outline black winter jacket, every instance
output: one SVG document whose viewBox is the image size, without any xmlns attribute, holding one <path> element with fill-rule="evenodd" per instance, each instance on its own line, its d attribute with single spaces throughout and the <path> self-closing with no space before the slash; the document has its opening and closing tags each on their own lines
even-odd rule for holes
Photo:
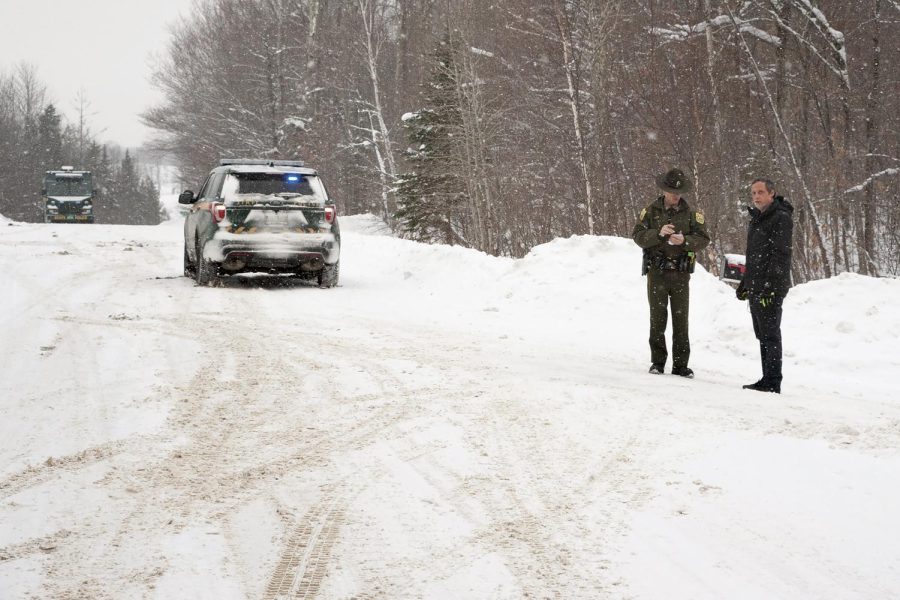
<svg viewBox="0 0 900 600">
<path fill-rule="evenodd" d="M 765 212 L 761 212 L 753 206 L 749 207 L 750 219 L 748 231 L 744 276 L 738 290 L 754 295 L 773 293 L 778 296 L 785 296 L 791 286 L 792 222 L 793 206 L 784 198 L 778 195 Z"/>
</svg>

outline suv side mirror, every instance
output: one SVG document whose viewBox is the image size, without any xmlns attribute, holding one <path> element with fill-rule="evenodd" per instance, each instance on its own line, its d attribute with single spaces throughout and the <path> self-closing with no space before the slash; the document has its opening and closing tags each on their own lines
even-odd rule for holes
<svg viewBox="0 0 900 600">
<path fill-rule="evenodd" d="M 190 190 L 185 190 L 179 195 L 178 202 L 181 204 L 191 204 L 195 202 L 194 193 Z"/>
</svg>

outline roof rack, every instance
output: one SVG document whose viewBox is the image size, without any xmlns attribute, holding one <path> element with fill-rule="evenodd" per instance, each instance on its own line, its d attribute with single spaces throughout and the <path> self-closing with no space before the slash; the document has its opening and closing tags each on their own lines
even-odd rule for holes
<svg viewBox="0 0 900 600">
<path fill-rule="evenodd" d="M 274 167 L 276 166 L 297 167 L 303 167 L 304 165 L 302 161 L 296 160 L 278 160 L 256 159 L 220 159 L 219 164 L 221 166 L 234 165 L 262 165 Z"/>
</svg>

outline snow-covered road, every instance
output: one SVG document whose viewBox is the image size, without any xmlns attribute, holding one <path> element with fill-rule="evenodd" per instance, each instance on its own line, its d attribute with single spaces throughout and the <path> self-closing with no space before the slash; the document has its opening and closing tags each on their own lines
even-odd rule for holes
<svg viewBox="0 0 900 600">
<path fill-rule="evenodd" d="M 796 288 L 785 305 L 786 379 L 783 396 L 742 391 L 739 385 L 758 378 L 758 352 L 745 306 L 733 299 L 731 289 L 703 272 L 694 277 L 692 301 L 693 380 L 646 375 L 646 305 L 637 249 L 629 240 L 583 237 L 549 243 L 522 260 L 497 259 L 464 249 L 421 245 L 378 234 L 370 218 L 345 218 L 341 287 L 329 290 L 259 278 L 204 289 L 181 277 L 181 229 L 176 222 L 157 227 L 0 225 L 0 264 L 5 284 L 0 303 L 0 410 L 0 598 L 883 598 L 900 596 L 900 403 L 894 394 L 900 381 L 900 281 L 845 276 Z"/>
</svg>

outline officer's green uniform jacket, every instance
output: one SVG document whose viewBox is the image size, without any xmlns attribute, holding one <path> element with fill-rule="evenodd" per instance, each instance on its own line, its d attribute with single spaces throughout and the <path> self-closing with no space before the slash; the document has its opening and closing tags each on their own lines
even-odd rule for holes
<svg viewBox="0 0 900 600">
<path fill-rule="evenodd" d="M 664 209 L 664 199 L 661 195 L 654 203 L 643 209 L 632 235 L 633 239 L 645 252 L 645 256 L 651 265 L 657 265 L 660 258 L 676 260 L 689 252 L 696 252 L 706 247 L 710 243 L 710 238 L 706 231 L 704 218 L 702 213 L 692 211 L 683 197 L 674 209 Z M 683 245 L 672 245 L 659 235 L 660 228 L 669 223 L 673 223 L 676 233 L 684 233 L 685 241 Z"/>
<path fill-rule="evenodd" d="M 633 230 L 633 239 L 644 251 L 644 271 L 648 276 L 648 300 L 650 308 L 650 334 L 651 362 L 662 368 L 668 359 L 665 337 L 670 298 L 673 326 L 673 367 L 687 367 L 690 354 L 688 330 L 689 298 L 689 281 L 696 254 L 710 243 L 702 213 L 692 211 L 683 198 L 674 209 L 665 209 L 663 196 L 655 202 L 643 210 Z M 659 236 L 660 228 L 669 223 L 673 223 L 676 233 L 683 233 L 686 239 L 682 245 L 669 245 L 667 239 Z"/>
</svg>

